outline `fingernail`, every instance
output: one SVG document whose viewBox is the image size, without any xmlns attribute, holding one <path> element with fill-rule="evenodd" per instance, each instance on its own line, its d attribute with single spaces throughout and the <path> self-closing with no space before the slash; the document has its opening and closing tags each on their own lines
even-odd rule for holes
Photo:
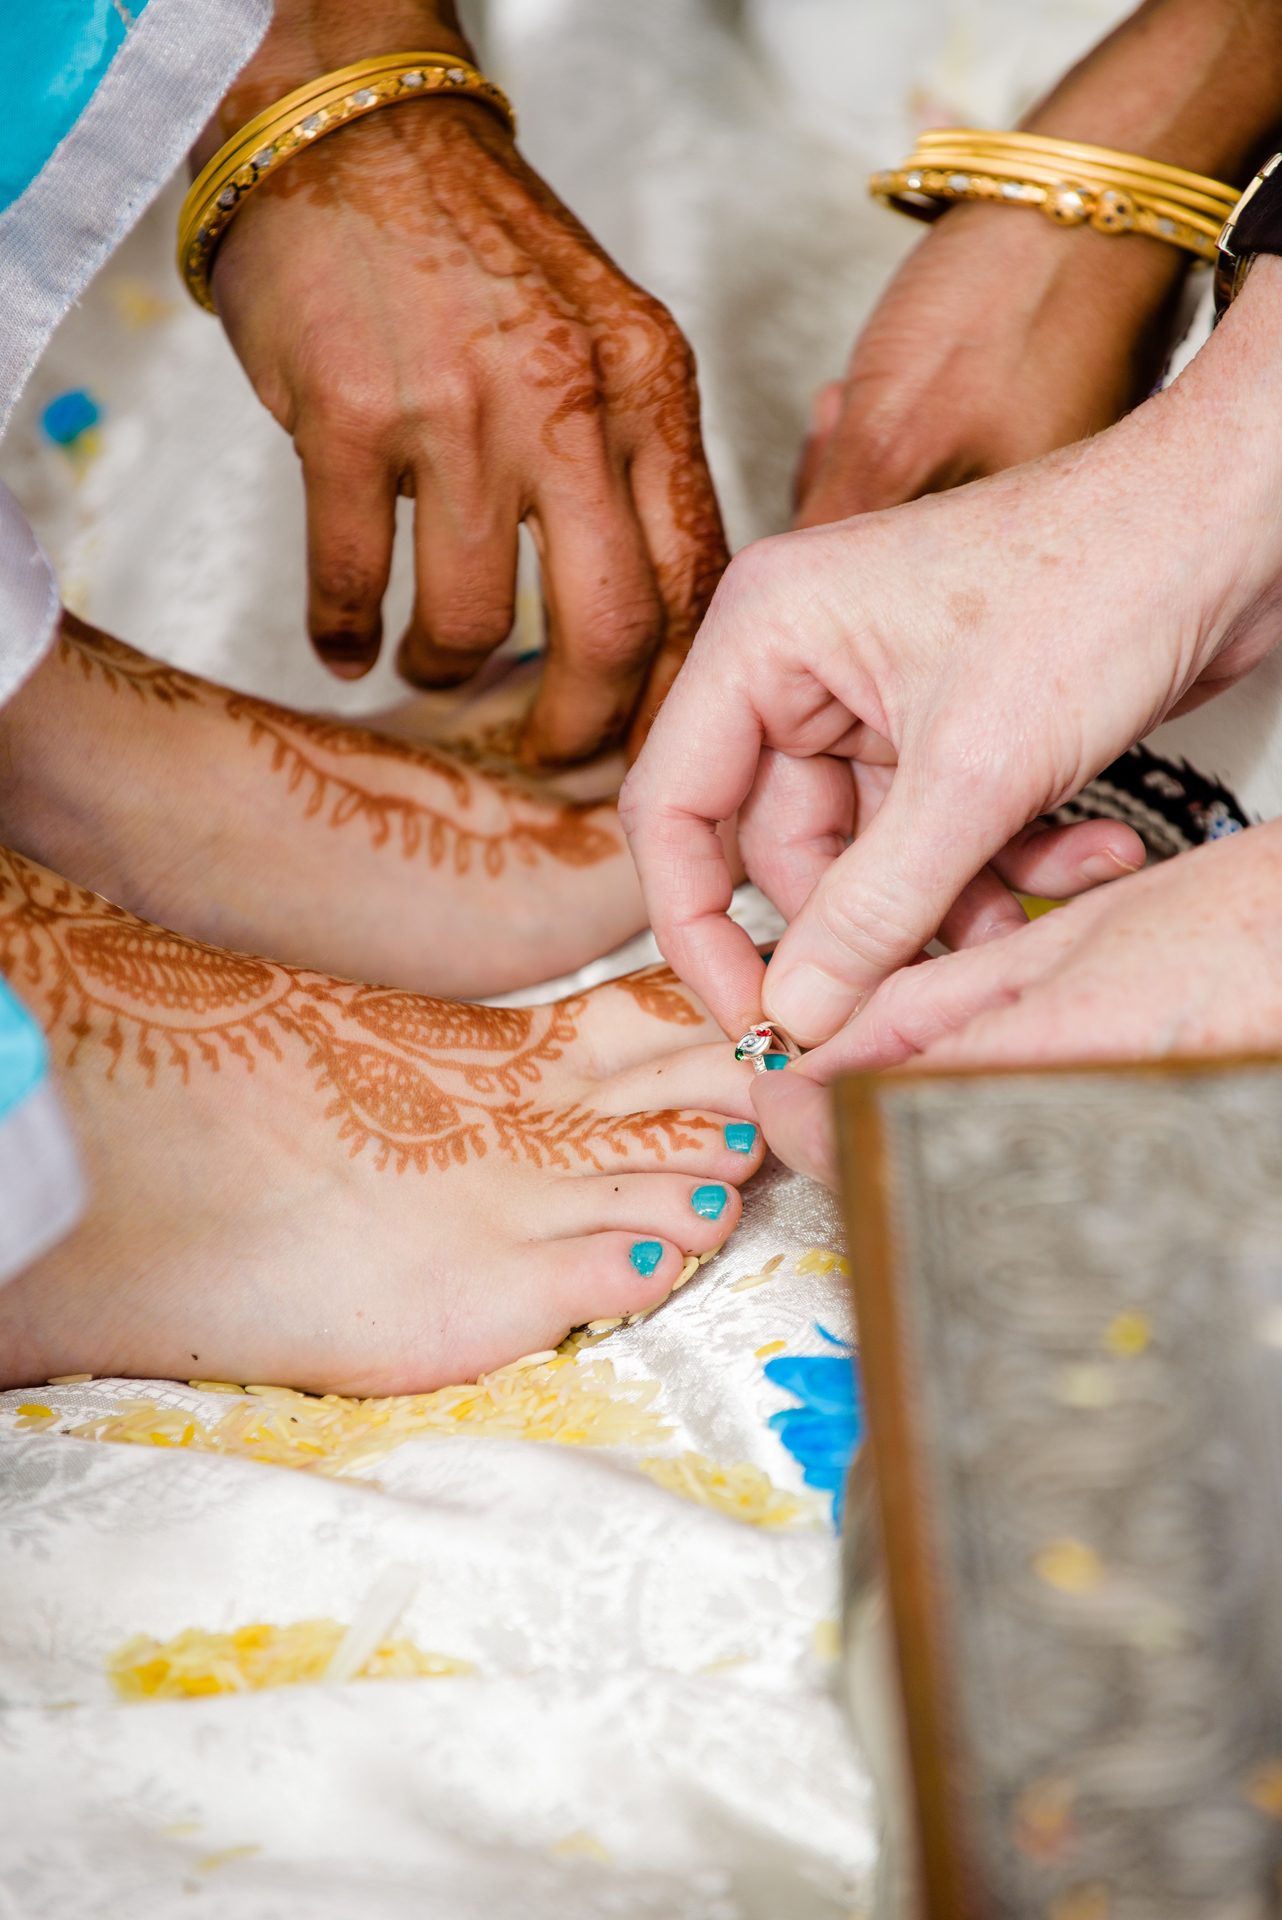
<svg viewBox="0 0 1282 1920">
<path fill-rule="evenodd" d="M 1112 851 L 1106 849 L 1103 853 L 1088 857 L 1081 865 L 1079 871 L 1083 879 L 1094 881 L 1106 881 L 1138 871 L 1143 862 L 1132 865 L 1123 861 Z"/>
<path fill-rule="evenodd" d="M 349 679 L 363 677 L 375 665 L 379 650 L 379 638 L 347 631 L 337 631 L 314 636 L 312 644 L 321 660 L 338 677 Z"/>
<path fill-rule="evenodd" d="M 755 1144 L 757 1131 L 754 1125 L 742 1123 L 734 1123 L 724 1127 L 724 1136 L 728 1150 L 747 1155 L 751 1153 Z"/>
<path fill-rule="evenodd" d="M 725 1207 L 727 1196 L 725 1187 L 718 1184 L 709 1184 L 697 1188 L 691 1196 L 691 1205 L 696 1213 L 705 1219 L 715 1220 L 719 1218 Z"/>
<path fill-rule="evenodd" d="M 768 1054 L 763 1057 L 763 1065 L 766 1071 L 780 1071 L 788 1066 L 788 1056 L 784 1054 Z"/>
<path fill-rule="evenodd" d="M 636 1271 L 645 1276 L 653 1274 L 663 1258 L 663 1244 L 653 1240 L 646 1240 L 635 1243 L 632 1247 L 628 1258 Z"/>
<path fill-rule="evenodd" d="M 784 1028 L 793 1038 L 806 1045 L 814 1045 L 836 1033 L 849 1016 L 856 996 L 852 988 L 808 963 L 798 963 L 781 974 L 776 970 L 767 973 L 765 985 L 767 1018 Z"/>
</svg>

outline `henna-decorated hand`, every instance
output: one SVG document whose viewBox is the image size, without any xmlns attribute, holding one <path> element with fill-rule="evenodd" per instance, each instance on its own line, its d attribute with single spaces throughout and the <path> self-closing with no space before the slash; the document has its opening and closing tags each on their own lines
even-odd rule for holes
<svg viewBox="0 0 1282 1920">
<path fill-rule="evenodd" d="M 307 487 L 311 638 L 322 658 L 342 677 L 363 675 L 377 658 L 398 493 L 416 497 L 417 602 L 397 663 L 417 686 L 448 686 L 468 677 L 512 627 L 518 523 L 528 520 L 540 552 L 549 621 L 549 655 L 542 687 L 522 741 L 528 765 L 579 760 L 628 735 L 638 742 L 686 653 L 728 555 L 702 446 L 692 354 L 667 311 L 627 280 L 518 154 L 499 122 L 477 102 L 427 100 L 378 112 L 299 153 L 247 201 L 219 250 L 211 283 L 219 314 L 260 398 L 296 442 Z M 301 72 L 297 30 L 278 23 L 221 111 L 218 139 L 306 77 L 384 47 L 463 47 L 416 5 L 394 26 L 386 8 L 355 0 L 320 35 L 313 19 Z M 332 0 L 295 1 L 281 12 L 335 16 Z"/>
</svg>

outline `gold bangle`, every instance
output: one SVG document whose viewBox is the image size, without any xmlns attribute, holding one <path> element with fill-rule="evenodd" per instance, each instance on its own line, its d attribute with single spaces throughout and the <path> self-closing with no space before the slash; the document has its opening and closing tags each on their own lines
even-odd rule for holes
<svg viewBox="0 0 1282 1920">
<path fill-rule="evenodd" d="M 436 50 L 378 56 L 331 72 L 286 95 L 246 123 L 211 159 L 194 181 L 184 201 L 178 224 L 178 269 L 196 304 L 214 312 L 209 280 L 216 249 L 247 195 L 294 154 L 344 125 L 388 105 L 446 95 L 478 100 L 496 114 L 510 134 L 515 134 L 515 117 L 505 93 L 466 60 Z"/>
<path fill-rule="evenodd" d="M 1037 135 L 969 129 L 940 129 L 921 134 L 912 156 L 899 168 L 880 171 L 868 183 L 873 196 L 898 211 L 931 221 L 950 203 L 969 200 L 1034 207 L 1058 225 L 1073 226 L 1087 223 L 1107 236 L 1136 231 L 1184 249 L 1203 260 L 1214 260 L 1216 238 L 1238 195 L 1236 187 L 1138 156 Z"/>
</svg>

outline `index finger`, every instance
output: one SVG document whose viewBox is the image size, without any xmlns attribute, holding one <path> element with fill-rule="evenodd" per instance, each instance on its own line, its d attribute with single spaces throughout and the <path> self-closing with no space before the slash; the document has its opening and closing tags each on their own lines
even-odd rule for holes
<svg viewBox="0 0 1282 1920">
<path fill-rule="evenodd" d="M 704 676 L 692 660 L 677 682 L 619 796 L 618 813 L 639 871 L 656 940 L 666 959 L 697 992 L 728 1033 L 742 1029 L 758 1016 L 764 966 L 750 937 L 727 917 L 734 885 L 717 825 L 733 816 L 753 785 L 762 742 L 761 724 L 750 703 L 737 689 L 717 686 L 710 713 Z"/>
</svg>

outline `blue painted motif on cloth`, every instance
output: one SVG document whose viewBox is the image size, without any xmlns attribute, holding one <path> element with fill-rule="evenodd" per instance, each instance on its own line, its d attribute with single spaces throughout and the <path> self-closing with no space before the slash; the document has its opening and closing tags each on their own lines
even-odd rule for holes
<svg viewBox="0 0 1282 1920">
<path fill-rule="evenodd" d="M 126 18 L 137 20 L 148 0 L 128 0 L 118 7 L 114 0 L 38 0 L 21 5 L 11 2 L 0 9 L 0 209 L 9 205 L 32 183 L 85 108 L 126 36 Z"/>
<path fill-rule="evenodd" d="M 100 408 L 89 393 L 83 389 L 75 389 L 62 393 L 46 406 L 41 415 L 41 426 L 48 438 L 59 446 L 68 447 L 97 424 L 101 416 Z"/>
<path fill-rule="evenodd" d="M 768 1423 L 801 1466 L 805 1484 L 833 1494 L 834 1524 L 840 1525 L 848 1465 L 863 1434 L 862 1406 L 857 1364 L 849 1347 L 819 1326 L 815 1329 L 832 1344 L 842 1349 L 839 1354 L 811 1356 L 780 1356 L 767 1362 L 763 1371 L 773 1384 L 794 1395 L 801 1404 L 774 1413 Z"/>
</svg>

